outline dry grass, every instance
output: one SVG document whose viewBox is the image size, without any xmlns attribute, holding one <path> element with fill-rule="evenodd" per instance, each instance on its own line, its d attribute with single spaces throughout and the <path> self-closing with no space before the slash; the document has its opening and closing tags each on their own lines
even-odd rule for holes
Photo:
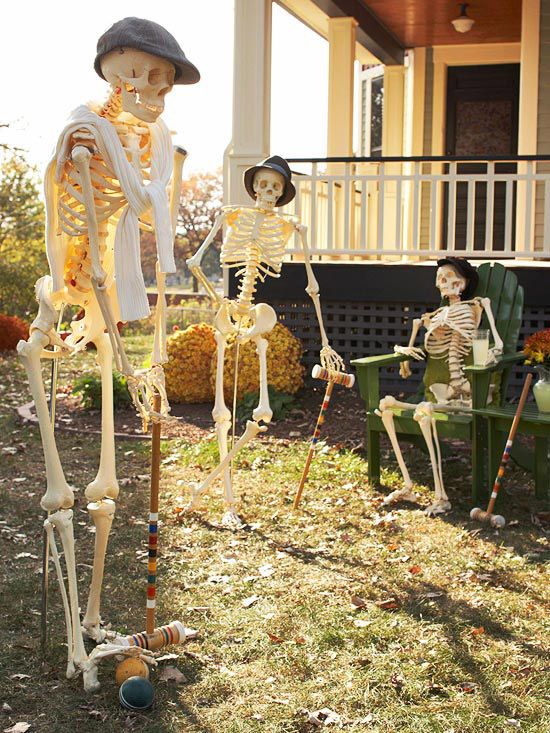
<svg viewBox="0 0 550 733">
<path fill-rule="evenodd" d="M 101 668 L 102 690 L 86 697 L 79 681 L 64 679 L 63 621 L 52 570 L 50 640 L 44 664 L 39 654 L 40 522 L 39 498 L 43 491 L 43 464 L 38 429 L 21 425 L 12 409 L 28 394 L 21 368 L 13 356 L 0 361 L 2 408 L 0 416 L 3 578 L 1 684 L 2 698 L 13 710 L 2 714 L 2 730 L 19 721 L 30 722 L 32 731 L 123 731 L 214 733 L 304 733 L 315 730 L 302 711 L 330 707 L 342 716 L 346 730 L 375 732 L 468 733 L 520 730 L 550 732 L 548 632 L 547 536 L 530 522 L 532 482 L 514 468 L 507 484 L 519 487 L 505 513 L 518 523 L 499 533 L 468 521 L 468 467 L 463 453 L 446 461 L 445 471 L 455 510 L 443 519 L 429 520 L 414 506 L 402 506 L 387 516 L 379 494 L 367 485 L 364 457 L 328 446 L 316 457 L 300 513 L 291 512 L 291 500 L 307 450 L 306 443 L 265 439 L 240 457 L 236 466 L 235 483 L 249 527 L 233 534 L 218 526 L 222 506 L 218 491 L 205 502 L 206 512 L 179 520 L 175 512 L 183 482 L 200 477 L 216 461 L 213 442 L 195 446 L 172 440 L 164 444 L 159 573 L 159 621 L 181 620 L 200 631 L 200 639 L 174 651 L 179 658 L 161 664 L 177 665 L 188 681 L 177 688 L 154 677 L 157 704 L 149 714 L 131 715 L 119 708 L 112 662 Z M 107 565 L 103 615 L 119 631 L 142 630 L 144 621 L 148 445 L 145 441 L 120 441 L 117 450 L 121 491 Z M 93 547 L 82 489 L 93 476 L 99 445 L 85 435 L 59 433 L 59 444 L 69 481 L 78 488 L 75 516 L 82 604 L 86 597 Z M 412 460 L 412 474 L 429 482 L 429 463 L 422 457 Z M 384 475 L 387 486 L 398 484 L 398 475 L 390 470 Z M 378 604 L 394 598 L 393 610 Z M 417 487 L 427 503 L 428 487 Z M 144 352 L 139 338 L 134 349 Z M 251 606 L 242 602 L 257 595 Z"/>
</svg>

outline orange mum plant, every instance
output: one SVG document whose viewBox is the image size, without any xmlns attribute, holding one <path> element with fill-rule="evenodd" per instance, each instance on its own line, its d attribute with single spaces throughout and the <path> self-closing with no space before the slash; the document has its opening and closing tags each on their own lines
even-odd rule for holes
<svg viewBox="0 0 550 733">
<path fill-rule="evenodd" d="M 525 363 L 535 366 L 540 366 L 550 370 L 550 328 L 536 332 L 527 338 L 523 349 L 526 356 Z"/>
</svg>

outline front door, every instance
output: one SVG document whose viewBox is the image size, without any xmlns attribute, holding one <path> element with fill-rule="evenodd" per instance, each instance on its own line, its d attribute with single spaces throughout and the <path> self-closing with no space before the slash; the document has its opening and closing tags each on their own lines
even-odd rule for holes
<svg viewBox="0 0 550 733">
<path fill-rule="evenodd" d="M 517 154 L 518 111 L 519 105 L 519 64 L 449 67 L 447 85 L 446 155 L 460 156 L 464 161 L 470 156 L 504 156 Z M 485 249 L 487 189 L 486 183 L 476 183 L 475 192 L 474 242 L 468 244 L 475 250 Z M 496 181 L 494 190 L 493 250 L 504 250 L 506 183 Z M 466 182 L 457 183 L 455 245 L 458 250 L 467 248 L 467 210 L 468 186 Z M 485 173 L 488 165 L 476 163 L 460 163 L 458 167 L 458 173 Z M 507 173 L 516 171 L 516 165 L 509 163 L 497 163 L 494 172 Z"/>
</svg>

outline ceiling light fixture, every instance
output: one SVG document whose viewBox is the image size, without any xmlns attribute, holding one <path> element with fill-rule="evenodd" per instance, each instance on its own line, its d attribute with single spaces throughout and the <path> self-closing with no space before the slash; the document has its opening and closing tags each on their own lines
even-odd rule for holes
<svg viewBox="0 0 550 733">
<path fill-rule="evenodd" d="M 460 6 L 461 13 L 459 17 L 451 21 L 451 23 L 456 31 L 461 33 L 465 33 L 471 30 L 475 22 L 474 20 L 467 15 L 467 11 L 468 3 L 461 3 Z"/>
</svg>

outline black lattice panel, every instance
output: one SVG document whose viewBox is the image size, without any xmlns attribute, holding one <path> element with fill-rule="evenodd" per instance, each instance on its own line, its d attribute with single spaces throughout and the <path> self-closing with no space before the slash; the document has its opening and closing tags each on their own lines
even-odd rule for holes
<svg viewBox="0 0 550 733">
<path fill-rule="evenodd" d="M 348 364 L 351 359 L 366 356 L 392 353 L 395 344 L 406 345 L 409 340 L 413 319 L 435 308 L 433 303 L 409 305 L 393 303 L 324 302 L 322 307 L 324 323 L 330 343 L 344 358 Z M 320 346 L 320 335 L 313 304 L 309 301 L 278 301 L 273 304 L 279 315 L 279 320 L 301 339 L 305 349 L 304 360 L 309 368 L 318 362 L 318 353 Z M 400 378 L 397 367 L 383 370 L 381 377 L 381 392 L 398 395 L 415 393 L 422 377 L 422 363 L 411 362 L 413 374 L 407 381 Z M 520 336 L 519 348 L 528 335 L 550 325 L 550 308 L 536 307 L 525 307 L 524 319 Z M 525 373 L 518 367 L 512 374 L 510 394 L 519 392 Z"/>
</svg>

